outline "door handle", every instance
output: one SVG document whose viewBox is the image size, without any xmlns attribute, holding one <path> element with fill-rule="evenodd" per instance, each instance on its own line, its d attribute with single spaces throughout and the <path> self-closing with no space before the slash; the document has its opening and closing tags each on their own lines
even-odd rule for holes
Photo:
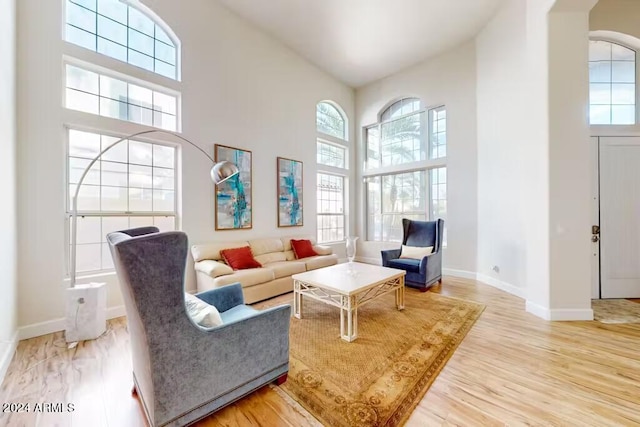
<svg viewBox="0 0 640 427">
<path fill-rule="evenodd" d="M 597 243 L 599 240 L 599 236 L 594 234 L 593 236 L 592 234 L 591 240 L 592 242 Z"/>
</svg>

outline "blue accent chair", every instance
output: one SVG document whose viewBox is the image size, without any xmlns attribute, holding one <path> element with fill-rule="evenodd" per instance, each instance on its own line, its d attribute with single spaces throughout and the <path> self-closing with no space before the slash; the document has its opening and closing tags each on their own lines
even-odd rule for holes
<svg viewBox="0 0 640 427">
<path fill-rule="evenodd" d="M 241 285 L 237 283 L 196 294 L 201 299 L 217 308 L 224 324 L 210 328 L 204 328 L 194 323 L 186 312 L 184 282 L 188 248 L 187 235 L 182 232 L 160 232 L 155 226 L 109 233 L 107 237 L 125 304 L 133 365 L 134 392 L 138 397 L 151 427 L 189 425 L 273 381 L 283 383 L 289 370 L 289 339 L 290 305 L 283 305 L 259 311 L 245 305 Z"/>
<path fill-rule="evenodd" d="M 419 260 L 399 258 L 401 253 L 401 249 L 386 250 L 382 252 L 382 262 L 383 266 L 393 268 L 406 270 L 405 283 L 408 286 L 417 288 L 424 292 L 436 282 L 442 282 L 442 244 L 444 225 L 444 220 L 440 219 L 433 221 L 422 221 L 410 220 L 405 218 L 402 220 L 403 228 L 403 245 L 410 246 L 424 247 L 433 246 L 433 253 Z"/>
</svg>

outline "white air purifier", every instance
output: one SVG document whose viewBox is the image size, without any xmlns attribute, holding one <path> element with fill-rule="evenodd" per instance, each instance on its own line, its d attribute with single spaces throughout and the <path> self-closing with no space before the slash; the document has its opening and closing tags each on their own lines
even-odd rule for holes
<svg viewBox="0 0 640 427">
<path fill-rule="evenodd" d="M 65 338 L 68 343 L 95 339 L 102 335 L 106 330 L 106 283 L 90 283 L 88 284 L 81 284 L 67 289 L 66 294 L 66 319 Z"/>
</svg>

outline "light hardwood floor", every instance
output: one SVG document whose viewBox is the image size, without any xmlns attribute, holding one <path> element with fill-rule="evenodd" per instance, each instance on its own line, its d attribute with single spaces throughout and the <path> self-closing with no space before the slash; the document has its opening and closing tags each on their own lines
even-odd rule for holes
<svg viewBox="0 0 640 427">
<path fill-rule="evenodd" d="M 483 303 L 487 308 L 438 377 L 409 420 L 408 426 L 491 426 L 495 425 L 584 426 L 640 426 L 640 324 L 603 324 L 596 322 L 545 322 L 524 311 L 524 300 L 474 281 L 447 277 L 433 292 Z M 32 413 L 0 414 L 0 426 L 60 426 L 123 427 L 144 425 L 144 419 L 137 401 L 130 396 L 131 381 L 126 322 L 121 318 L 110 321 L 108 333 L 97 340 L 83 343 L 73 350 L 66 349 L 62 332 L 21 342 L 0 390 L 0 402 L 31 403 Z M 305 419 L 269 387 L 265 387 L 197 424 L 201 427 L 236 426 L 305 426 Z M 74 404 L 74 413 L 33 413 L 33 405 L 45 402 Z M 292 298 L 286 295 L 256 306 L 270 305 Z"/>
</svg>

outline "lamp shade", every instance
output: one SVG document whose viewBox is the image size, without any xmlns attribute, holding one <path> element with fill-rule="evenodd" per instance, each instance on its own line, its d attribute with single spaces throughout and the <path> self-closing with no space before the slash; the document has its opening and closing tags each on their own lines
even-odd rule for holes
<svg viewBox="0 0 640 427">
<path fill-rule="evenodd" d="M 238 174 L 239 170 L 236 165 L 228 161 L 222 161 L 217 163 L 212 167 L 211 172 L 211 179 L 216 185 L 221 183 Z"/>
</svg>

